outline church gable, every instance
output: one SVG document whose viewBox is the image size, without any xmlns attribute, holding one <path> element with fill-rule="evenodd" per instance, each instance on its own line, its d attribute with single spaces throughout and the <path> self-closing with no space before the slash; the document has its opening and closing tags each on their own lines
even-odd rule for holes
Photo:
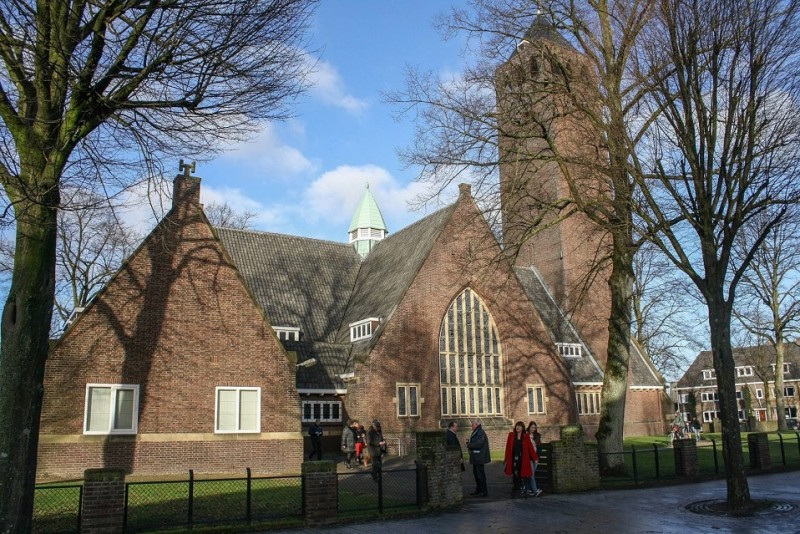
<svg viewBox="0 0 800 534">
<path fill-rule="evenodd" d="M 46 473 L 56 465 L 81 465 L 68 459 L 76 455 L 93 466 L 121 467 L 130 472 L 184 471 L 209 457 L 210 470 L 273 463 L 249 456 L 269 443 L 270 434 L 299 431 L 299 399 L 294 388 L 294 367 L 212 231 L 199 206 L 199 179 L 182 175 L 176 181 L 174 206 L 55 347 L 46 368 L 40 460 L 41 470 Z M 297 443 L 287 443 L 289 460 L 300 464 L 302 443 L 298 436 Z M 244 439 L 222 452 L 218 451 L 229 433 L 237 433 Z M 113 434 L 128 434 L 128 442 L 105 442 Z M 81 441 L 89 433 L 102 439 L 86 444 Z M 142 437 L 157 434 L 163 436 L 155 443 Z M 250 453 L 244 453 L 248 440 L 255 440 Z"/>
</svg>

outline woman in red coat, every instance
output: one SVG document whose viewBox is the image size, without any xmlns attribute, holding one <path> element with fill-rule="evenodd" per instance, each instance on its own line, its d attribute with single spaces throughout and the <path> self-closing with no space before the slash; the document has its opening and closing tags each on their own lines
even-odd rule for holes
<svg viewBox="0 0 800 534">
<path fill-rule="evenodd" d="M 519 489 L 524 492 L 524 488 L 523 481 L 532 476 L 531 462 L 539 460 L 538 455 L 531 440 L 525 430 L 525 425 L 521 420 L 515 424 L 514 431 L 510 432 L 507 439 L 504 462 L 506 476 L 513 476 L 513 486 L 512 491 Z"/>
</svg>

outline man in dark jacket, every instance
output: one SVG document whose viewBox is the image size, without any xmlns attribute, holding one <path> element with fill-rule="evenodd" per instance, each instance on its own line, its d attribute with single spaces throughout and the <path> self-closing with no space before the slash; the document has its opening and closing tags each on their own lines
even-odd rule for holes
<svg viewBox="0 0 800 534">
<path fill-rule="evenodd" d="M 316 455 L 318 460 L 322 460 L 322 441 L 323 431 L 319 424 L 319 421 L 315 421 L 308 431 L 313 449 L 308 458 L 311 459 Z"/>
<path fill-rule="evenodd" d="M 488 497 L 488 489 L 484 465 L 491 462 L 488 438 L 483 428 L 480 420 L 476 419 L 471 422 L 472 432 L 470 438 L 466 440 L 466 446 L 469 450 L 470 462 L 473 466 L 473 473 L 476 483 L 476 490 L 469 495 L 475 496 Z"/>
<path fill-rule="evenodd" d="M 458 424 L 454 421 L 449 423 L 448 429 L 446 433 L 446 441 L 448 449 L 457 450 L 459 451 L 459 457 L 461 461 L 461 470 L 464 471 L 465 469 L 463 461 L 463 451 L 457 435 L 458 428 Z"/>
</svg>

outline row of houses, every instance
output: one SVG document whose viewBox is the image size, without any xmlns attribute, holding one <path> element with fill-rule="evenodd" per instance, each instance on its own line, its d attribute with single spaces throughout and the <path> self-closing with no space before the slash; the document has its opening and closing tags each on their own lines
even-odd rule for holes
<svg viewBox="0 0 800 534">
<path fill-rule="evenodd" d="M 800 346 L 796 343 L 785 343 L 784 348 L 783 378 L 784 414 L 777 414 L 775 397 L 775 349 L 769 346 L 758 346 L 737 348 L 733 350 L 736 378 L 736 394 L 738 402 L 740 421 L 746 421 L 751 417 L 756 421 L 776 421 L 780 415 L 790 421 L 790 426 L 796 426 L 800 401 Z M 701 422 L 713 425 L 719 417 L 719 398 L 711 351 L 702 351 L 697 357 L 677 383 L 671 389 L 676 408 L 688 418 L 690 413 L 694 411 Z"/>
</svg>

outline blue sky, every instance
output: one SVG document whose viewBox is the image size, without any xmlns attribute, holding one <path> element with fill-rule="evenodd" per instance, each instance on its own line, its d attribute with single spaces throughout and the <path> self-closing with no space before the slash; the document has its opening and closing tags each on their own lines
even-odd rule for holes
<svg viewBox="0 0 800 534">
<path fill-rule="evenodd" d="M 381 92 L 403 89 L 406 68 L 411 67 L 447 75 L 461 71 L 460 43 L 444 40 L 433 26 L 433 17 L 460 2 L 421 0 L 383 1 L 359 0 L 325 0 L 319 6 L 309 32 L 310 50 L 318 50 L 320 59 L 313 75 L 314 86 L 296 103 L 294 118 L 284 123 L 268 123 L 253 142 L 240 145 L 210 162 L 199 164 L 195 174 L 202 177 L 202 199 L 205 203 L 224 200 L 236 209 L 259 213 L 253 225 L 262 230 L 345 242 L 350 220 L 368 181 L 391 233 L 424 216 L 426 212 L 410 211 L 408 202 L 422 191 L 423 185 L 414 182 L 417 169 L 403 169 L 396 150 L 412 142 L 414 125 L 407 119 L 399 122 L 394 119 L 395 107 L 383 102 Z"/>
</svg>

